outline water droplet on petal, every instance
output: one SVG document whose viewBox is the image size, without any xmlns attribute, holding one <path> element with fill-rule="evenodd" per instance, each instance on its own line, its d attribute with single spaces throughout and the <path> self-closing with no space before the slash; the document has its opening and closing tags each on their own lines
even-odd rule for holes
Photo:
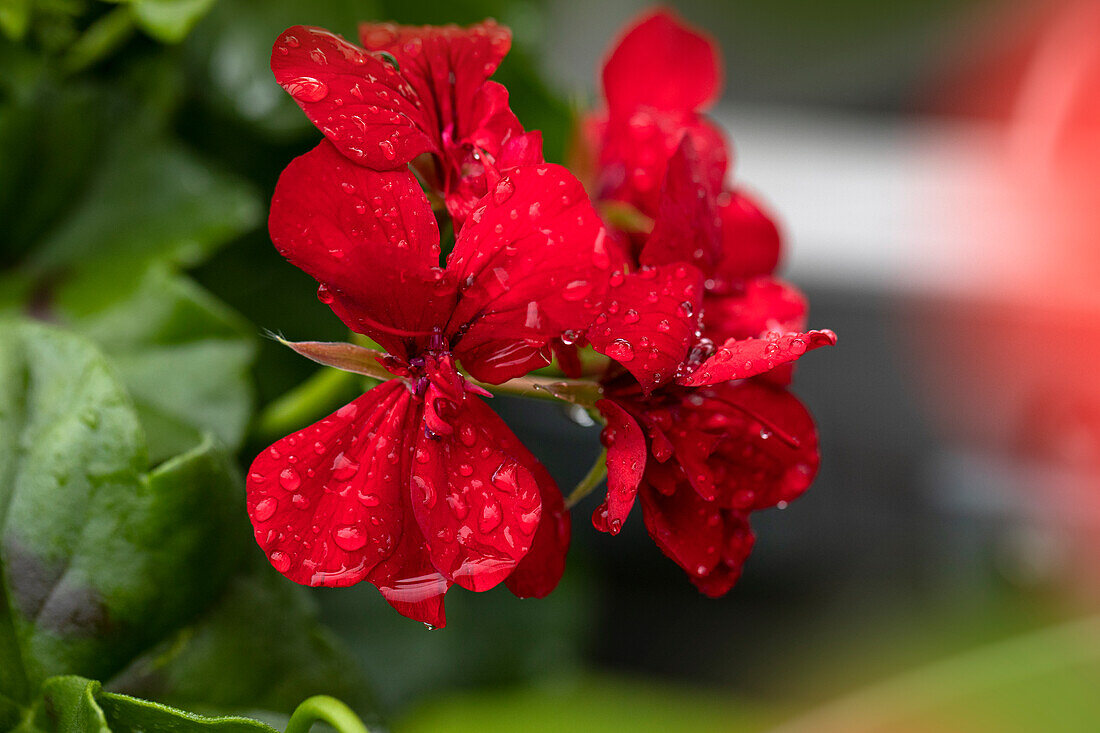
<svg viewBox="0 0 1100 733">
<path fill-rule="evenodd" d="M 300 477 L 296 470 L 288 467 L 281 471 L 279 477 L 279 483 L 286 491 L 293 491 L 297 489 L 301 482 Z"/>
<path fill-rule="evenodd" d="M 624 339 L 619 338 L 613 341 L 608 345 L 605 352 L 607 356 L 621 363 L 631 361 L 635 355 L 632 345 Z"/>
<path fill-rule="evenodd" d="M 497 184 L 493 193 L 493 199 L 496 204 L 500 205 L 506 202 L 515 192 L 515 186 L 508 177 L 503 177 Z"/>
<path fill-rule="evenodd" d="M 269 558 L 272 565 L 279 573 L 285 573 L 289 570 L 291 563 L 291 559 L 286 553 L 277 550 L 271 553 Z"/>
<path fill-rule="evenodd" d="M 253 518 L 259 522 L 265 522 L 273 516 L 277 509 L 278 505 L 277 499 L 273 497 L 267 497 L 256 503 L 253 513 Z"/>
<path fill-rule="evenodd" d="M 283 84 L 284 89 L 293 97 L 300 102 L 315 103 L 324 99 L 328 94 L 329 90 L 326 83 L 312 77 L 299 77 Z M 290 45 L 288 37 L 287 42 Z"/>
<path fill-rule="evenodd" d="M 500 505 L 496 500 L 490 497 L 482 508 L 481 512 L 478 518 L 478 528 L 481 533 L 489 533 L 500 525 L 502 518 L 502 513 Z"/>
<path fill-rule="evenodd" d="M 339 547 L 344 550 L 350 552 L 360 549 L 367 543 L 367 536 L 363 529 L 357 525 L 346 525 L 348 526 L 337 527 L 333 533 L 334 540 Z"/>
<path fill-rule="evenodd" d="M 582 299 L 590 293 L 593 287 L 591 283 L 585 280 L 575 280 L 565 285 L 562 291 L 562 298 L 567 301 L 577 301 Z"/>
<path fill-rule="evenodd" d="M 345 481 L 350 479 L 355 476 L 359 469 L 359 464 L 353 460 L 348 459 L 342 452 L 335 457 L 332 464 L 333 478 L 339 481 Z"/>
</svg>

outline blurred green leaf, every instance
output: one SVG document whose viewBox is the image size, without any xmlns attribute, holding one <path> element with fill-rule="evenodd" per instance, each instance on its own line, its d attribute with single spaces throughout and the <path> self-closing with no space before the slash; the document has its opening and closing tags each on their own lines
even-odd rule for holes
<svg viewBox="0 0 1100 733">
<path fill-rule="evenodd" d="M 54 293 L 65 311 L 89 314 L 110 304 L 116 292 L 132 287 L 153 262 L 166 262 L 185 267 L 200 263 L 212 250 L 260 222 L 261 210 L 253 191 L 235 178 L 213 171 L 180 146 L 155 135 L 123 134 L 115 141 L 87 194 L 63 223 L 33 251 L 25 263 L 28 270 L 43 278 L 60 277 L 64 284 Z"/>
<path fill-rule="evenodd" d="M 360 711 L 375 708 L 357 665 L 318 624 L 316 607 L 306 590 L 288 582 L 265 563 L 253 573 L 236 579 L 218 605 L 191 626 L 139 658 L 130 668 L 110 683 L 111 688 L 146 698 L 162 700 L 191 709 L 242 710 L 257 708 L 288 712 L 306 696 L 323 693 L 338 696 Z"/>
<path fill-rule="evenodd" d="M 257 720 L 239 717 L 204 717 L 149 701 L 103 691 L 99 682 L 75 676 L 59 676 L 47 680 L 43 686 L 43 694 L 32 723 L 18 730 L 46 733 L 135 733 L 141 731 L 154 731 L 166 733 L 274 733 L 275 729 Z"/>
<path fill-rule="evenodd" d="M 633 679 L 583 676 L 554 686 L 459 694 L 420 705 L 395 726 L 397 733 L 508 733 L 521 729 L 527 733 L 559 733 L 563 731 L 630 731 L 634 733 L 708 733 L 745 733 L 767 730 L 775 715 L 758 707 L 718 695 Z"/>
<path fill-rule="evenodd" d="M 158 40 L 167 43 L 177 43 L 183 40 L 199 20 L 210 10 L 217 0 L 132 0 L 131 10 L 136 23 L 147 33 Z"/>
<path fill-rule="evenodd" d="M 0 696 L 26 703 L 42 681 L 53 674 L 76 673 L 104 679 L 121 670 L 134 656 L 188 622 L 218 596 L 237 560 L 242 533 L 232 531 L 240 522 L 243 501 L 231 466 L 211 440 L 149 471 L 144 439 L 135 410 L 104 357 L 87 340 L 47 326 L 10 322 L 0 326 L 0 592 Z"/>
<path fill-rule="evenodd" d="M 75 320 L 74 327 L 106 351 L 136 404 L 138 414 L 145 429 L 150 455 L 154 462 L 196 444 L 204 433 L 212 433 L 232 452 L 240 446 L 254 405 L 249 371 L 256 353 L 256 339 L 252 327 L 240 316 L 184 276 L 172 274 L 166 267 L 153 267 L 133 294 L 112 304 L 106 311 Z"/>
<path fill-rule="evenodd" d="M 5 234 L 0 240 L 0 266 L 16 264 L 48 230 L 61 219 L 85 189 L 87 181 L 92 175 L 108 130 L 106 115 L 111 106 L 91 85 L 74 83 L 63 87 L 48 85 L 25 91 L 0 106 L 0 158 L 5 162 L 0 167 L 0 214 L 5 222 Z"/>
<path fill-rule="evenodd" d="M 518 599 L 502 587 L 484 594 L 453 590 L 447 597 L 447 628 L 430 632 L 395 613 L 373 587 L 365 583 L 345 589 L 318 589 L 315 593 L 321 605 L 323 621 L 339 635 L 349 653 L 361 660 L 384 709 L 397 710 L 426 695 L 438 696 L 441 691 L 478 686 L 518 684 L 526 680 L 571 677 L 583 668 L 583 653 L 593 616 L 591 588 L 586 585 L 584 568 L 573 563 L 553 593 L 537 601 Z M 416 659 L 417 664 L 393 664 L 394 659 Z"/>
<path fill-rule="evenodd" d="M 197 90 L 204 100 L 227 116 L 244 120 L 257 129 L 276 137 L 308 133 L 312 126 L 291 98 L 276 84 L 269 67 L 272 47 L 277 36 L 288 27 L 298 24 L 321 26 L 352 39 L 357 38 L 357 25 L 361 21 L 377 18 L 377 6 L 369 0 L 315 0 L 305 3 L 295 0 L 222 0 L 198 26 L 185 45 L 188 65 L 200 82 Z"/>
<path fill-rule="evenodd" d="M 30 20 L 31 0 L 0 0 L 0 30 L 10 38 L 14 40 L 20 40 L 25 34 Z"/>
<path fill-rule="evenodd" d="M 122 45 L 131 36 L 134 26 L 131 12 L 124 8 L 116 8 L 94 20 L 91 25 L 80 34 L 66 52 L 63 63 L 65 70 L 70 73 L 81 70 L 108 56 Z"/>
</svg>

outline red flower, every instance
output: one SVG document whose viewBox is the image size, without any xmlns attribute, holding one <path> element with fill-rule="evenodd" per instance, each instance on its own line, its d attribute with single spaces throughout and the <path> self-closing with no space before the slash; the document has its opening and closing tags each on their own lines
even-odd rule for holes
<svg viewBox="0 0 1100 733">
<path fill-rule="evenodd" d="M 582 133 L 596 154 L 597 169 L 596 198 L 628 202 L 649 215 L 654 211 L 668 160 L 685 137 L 690 138 L 712 188 L 720 189 L 729 158 L 723 133 L 701 113 L 718 97 L 723 77 L 719 55 L 712 39 L 683 25 L 671 11 L 662 9 L 644 15 L 625 33 L 607 57 L 601 78 L 608 109 L 586 120 Z"/>
<path fill-rule="evenodd" d="M 670 387 L 646 396 L 631 378 L 621 375 L 605 381 L 606 398 L 597 405 L 608 422 L 602 437 L 607 449 L 608 497 L 592 516 L 596 528 L 617 534 L 640 492 L 645 525 L 658 546 L 687 572 L 690 578 L 706 595 L 720 596 L 733 587 L 754 541 L 747 517 L 751 511 L 781 505 L 798 497 L 810 485 L 819 464 L 817 437 L 812 419 L 795 397 L 781 388 L 757 381 L 725 382 L 699 389 Z"/>
<path fill-rule="evenodd" d="M 489 20 L 466 29 L 455 27 L 415 27 L 365 23 L 360 30 L 365 50 L 323 29 L 299 26 L 286 30 L 275 43 L 271 63 L 276 78 L 340 152 L 357 162 L 377 170 L 400 170 L 423 153 L 434 156 L 415 163 L 424 178 L 445 200 L 457 229 L 501 174 L 514 167 L 542 163 L 541 136 L 536 132 L 526 134 L 509 107 L 507 89 L 488 80 L 510 48 L 511 32 Z M 397 62 L 394 67 L 381 51 Z"/>
<path fill-rule="evenodd" d="M 753 542 L 748 513 L 793 500 L 808 487 L 818 467 L 817 435 L 811 417 L 783 387 L 790 381 L 792 363 L 807 351 L 836 342 L 831 331 L 806 331 L 806 302 L 795 288 L 770 277 L 780 258 L 780 233 L 771 219 L 745 192 L 723 189 L 727 153 L 722 138 L 699 113 L 717 96 L 721 75 L 714 44 L 663 10 L 645 16 L 629 30 L 607 60 L 603 74 L 608 113 L 584 126 L 596 165 L 599 197 L 635 207 L 619 237 L 627 242 L 633 273 L 613 276 L 605 309 L 586 334 L 594 347 L 616 361 L 603 378 L 604 398 L 596 405 L 608 424 L 601 437 L 607 448 L 608 494 L 592 518 L 597 529 L 617 534 L 640 493 L 644 520 L 653 540 L 708 595 L 723 595 L 736 581 Z"/>
<path fill-rule="evenodd" d="M 394 376 L 327 418 L 274 444 L 254 461 L 248 480 L 249 508 L 257 540 L 277 570 L 301 584 L 343 586 L 369 579 L 401 613 L 439 627 L 444 623 L 442 596 L 452 582 L 479 592 L 504 581 L 516 594 L 541 596 L 553 589 L 561 574 L 570 524 L 555 482 L 475 393 L 484 393 L 456 371 L 456 358 L 477 379 L 496 384 L 548 363 L 549 341 L 589 322 L 603 292 L 609 260 L 603 246 L 605 232 L 581 185 L 561 167 L 546 164 L 513 168 L 473 210 L 444 267 L 440 267 L 439 232 L 429 204 L 411 171 L 375 171 L 352 162 L 327 141 L 290 163 L 276 186 L 270 217 L 270 235 L 281 253 L 320 282 L 319 295 L 349 327 L 376 340 L 389 354 L 379 360 Z"/>
</svg>

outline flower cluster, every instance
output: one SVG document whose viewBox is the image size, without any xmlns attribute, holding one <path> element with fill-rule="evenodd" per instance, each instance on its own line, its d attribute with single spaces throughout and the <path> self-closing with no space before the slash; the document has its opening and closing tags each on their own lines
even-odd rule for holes
<svg viewBox="0 0 1100 733">
<path fill-rule="evenodd" d="M 503 583 L 521 598 L 549 594 L 563 573 L 572 528 L 563 496 L 550 475 L 482 399 L 551 364 L 576 379 L 554 379 L 551 392 L 589 408 L 604 419 L 609 496 L 593 518 L 597 528 L 617 533 L 639 494 L 645 522 L 656 542 L 709 595 L 724 593 L 734 582 L 753 542 L 747 512 L 788 501 L 806 489 L 818 466 L 816 436 L 811 417 L 786 390 L 791 362 L 810 349 L 836 341 L 831 332 L 804 332 L 805 303 L 795 289 L 770 277 L 778 258 L 779 232 L 744 193 L 723 189 L 728 155 L 721 133 L 699 113 L 718 91 L 720 73 L 712 43 L 662 12 L 642 20 L 626 35 L 603 69 L 608 109 L 584 123 L 597 206 L 569 170 L 543 161 L 540 133 L 525 131 L 509 107 L 508 91 L 490 78 L 510 48 L 510 31 L 489 21 L 468 28 L 363 25 L 360 47 L 319 28 L 293 27 L 277 38 L 271 58 L 276 78 L 325 136 L 317 147 L 291 162 L 280 178 L 271 205 L 269 232 L 281 255 L 319 281 L 318 295 L 350 329 L 372 340 L 381 350 L 346 344 L 291 344 L 312 359 L 379 378 L 382 383 L 319 422 L 275 443 L 256 458 L 248 474 L 248 507 L 257 540 L 276 569 L 299 584 L 334 586 L 370 581 L 400 613 L 437 627 L 445 623 L 443 596 L 453 584 L 479 592 Z M 605 357 L 598 373 L 584 373 L 577 351 L 588 344 Z M 441 221 L 455 234 L 441 242 Z"/>
</svg>

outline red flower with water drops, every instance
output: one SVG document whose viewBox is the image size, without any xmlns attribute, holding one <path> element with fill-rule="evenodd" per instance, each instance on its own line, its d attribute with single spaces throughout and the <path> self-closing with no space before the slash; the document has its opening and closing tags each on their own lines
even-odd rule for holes
<svg viewBox="0 0 1100 733">
<path fill-rule="evenodd" d="M 486 393 L 456 369 L 456 359 L 476 379 L 496 384 L 548 363 L 550 341 L 590 322 L 605 285 L 608 264 L 603 226 L 578 181 L 561 167 L 545 164 L 515 168 L 478 203 L 441 268 L 439 232 L 429 203 L 411 171 L 375 171 L 352 162 L 328 141 L 290 163 L 275 188 L 269 224 L 272 238 L 282 255 L 319 281 L 319 295 L 349 327 L 376 340 L 388 353 L 374 355 L 393 377 L 323 420 L 274 444 L 256 459 L 248 476 L 249 509 L 257 540 L 277 570 L 301 584 L 341 586 L 370 580 L 399 612 L 438 627 L 444 624 L 442 595 L 454 583 L 478 592 L 504 582 L 519 595 L 544 595 L 558 583 L 568 542 L 569 520 L 554 481 L 478 396 Z"/>
<path fill-rule="evenodd" d="M 511 47 L 511 31 L 488 20 L 469 28 L 364 24 L 359 30 L 365 49 L 323 29 L 299 26 L 286 30 L 274 44 L 271 65 L 276 78 L 336 148 L 354 161 L 378 170 L 402 169 L 412 161 L 425 182 L 443 198 L 458 230 L 481 197 L 511 168 L 543 162 L 540 133 L 526 133 L 509 107 L 507 89 L 489 79 Z"/>
<path fill-rule="evenodd" d="M 671 10 L 661 9 L 643 14 L 628 29 L 607 56 L 601 75 L 607 110 L 589 116 L 582 124 L 581 138 L 594 159 L 596 171 L 595 198 L 629 203 L 650 216 L 656 209 L 658 194 L 669 158 L 685 138 L 689 138 L 714 189 L 721 187 L 729 156 L 723 132 L 702 114 L 719 97 L 723 76 L 719 53 L 711 38 L 684 25 Z"/>
<path fill-rule="evenodd" d="M 724 141 L 699 113 L 717 94 L 721 76 L 714 47 L 706 37 L 682 25 L 668 11 L 656 11 L 637 22 L 611 54 L 603 70 L 608 112 L 586 126 L 596 166 L 596 189 L 610 221 L 622 225 L 616 239 L 625 243 L 631 272 L 613 276 L 604 309 L 586 334 L 595 349 L 616 360 L 603 377 L 604 398 L 596 404 L 608 425 L 601 436 L 607 450 L 608 493 L 592 516 L 596 528 L 616 535 L 640 495 L 644 522 L 656 543 L 706 595 L 723 595 L 736 581 L 754 542 L 749 512 L 787 503 L 809 487 L 819 464 L 816 430 L 810 415 L 784 387 L 790 380 L 792 363 L 808 351 L 836 342 L 831 331 L 806 331 L 806 300 L 795 288 L 771 277 L 780 253 L 780 233 L 771 218 L 745 192 L 723 189 L 726 161 Z M 628 70 L 641 68 L 649 73 L 635 77 Z"/>
</svg>

